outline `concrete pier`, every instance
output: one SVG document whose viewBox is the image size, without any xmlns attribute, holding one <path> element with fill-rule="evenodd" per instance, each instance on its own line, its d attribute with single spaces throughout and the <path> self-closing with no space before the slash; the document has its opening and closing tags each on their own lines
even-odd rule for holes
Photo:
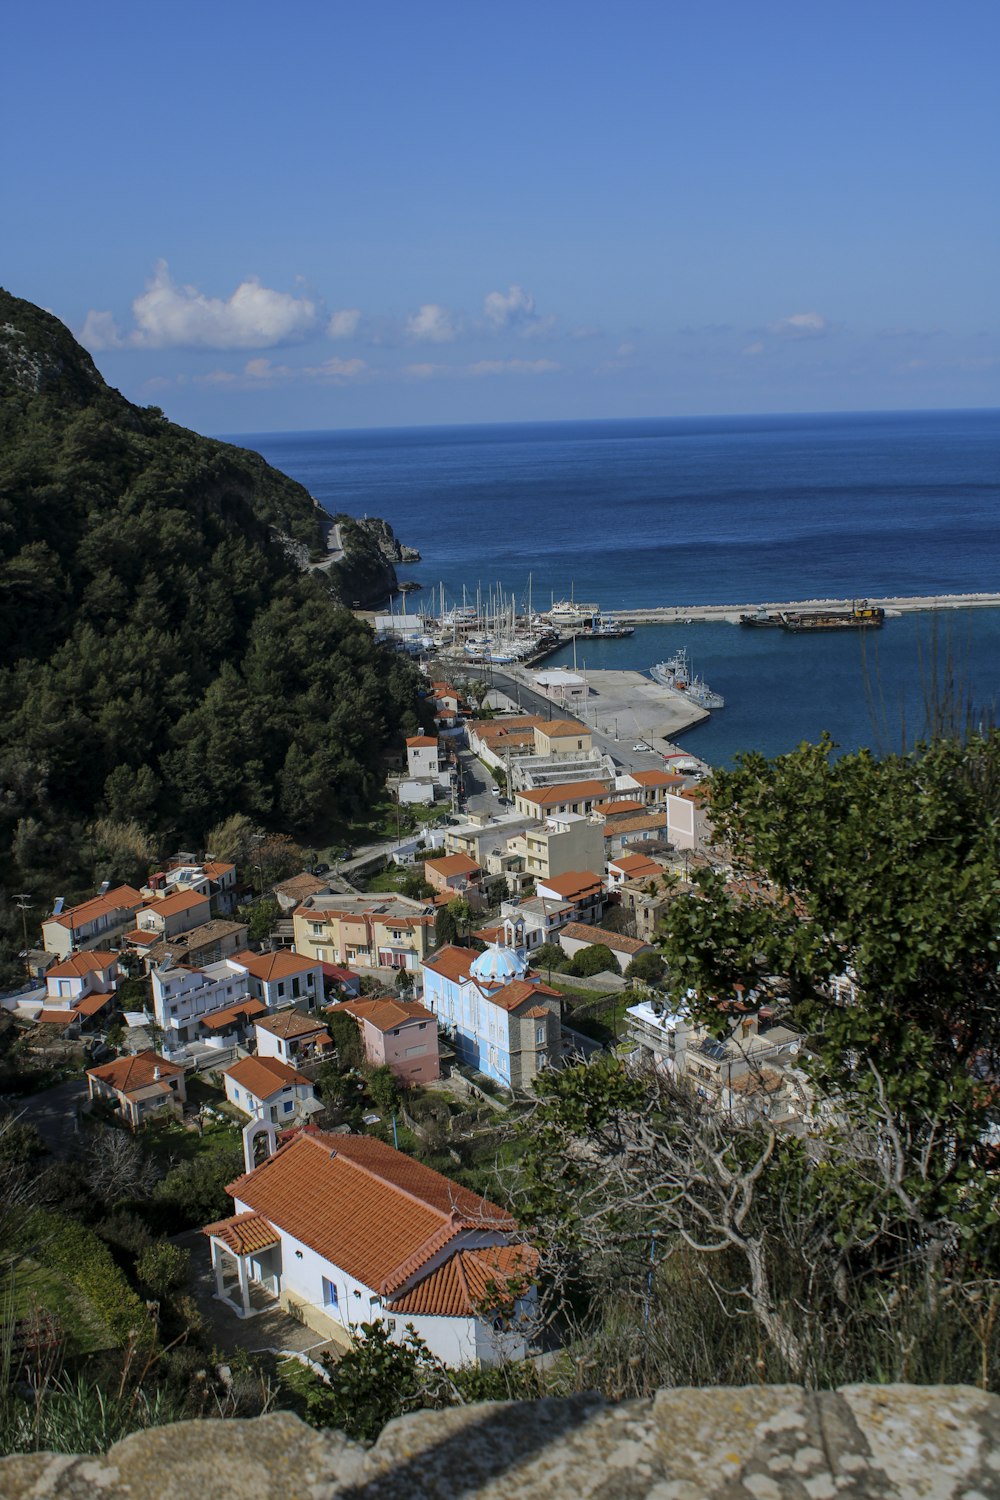
<svg viewBox="0 0 1000 1500">
<path fill-rule="evenodd" d="M 722 622 L 738 624 L 741 614 L 792 612 L 816 610 L 848 610 L 857 601 L 849 598 L 831 599 L 815 599 L 720 605 L 662 606 L 634 609 L 617 609 L 614 613 L 619 623 L 637 625 L 686 624 L 700 622 Z M 888 616 L 925 611 L 1000 607 L 1000 593 L 970 593 L 927 596 L 912 596 L 866 597 L 869 604 L 883 608 Z"/>
</svg>

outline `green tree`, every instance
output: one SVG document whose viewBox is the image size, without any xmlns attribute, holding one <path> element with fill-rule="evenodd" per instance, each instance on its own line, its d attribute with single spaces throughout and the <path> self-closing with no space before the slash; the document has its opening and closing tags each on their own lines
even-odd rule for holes
<svg viewBox="0 0 1000 1500">
<path fill-rule="evenodd" d="M 281 910 L 276 900 L 270 899 L 260 899 L 237 909 L 237 918 L 248 926 L 248 937 L 251 942 L 261 942 L 269 937 L 281 915 Z"/>
<path fill-rule="evenodd" d="M 365 1055 L 359 1024 L 349 1012 L 343 1009 L 331 1008 L 326 1013 L 327 1026 L 336 1048 L 338 1069 L 343 1072 L 351 1068 L 359 1068 L 363 1064 Z"/>
<path fill-rule="evenodd" d="M 604 972 L 618 972 L 618 963 L 607 944 L 596 943 L 579 950 L 568 963 L 566 971 L 577 976 L 591 976 Z"/>
<path fill-rule="evenodd" d="M 630 980 L 636 979 L 648 984 L 656 984 L 662 979 L 665 971 L 665 962 L 661 954 L 652 951 L 636 955 L 630 962 L 625 971 L 625 977 Z"/>
<path fill-rule="evenodd" d="M 532 952 L 531 959 L 532 967 L 539 971 L 562 971 L 566 966 L 568 961 L 565 953 L 558 943 L 548 942 L 542 944 Z"/>
<path fill-rule="evenodd" d="M 452 1401 L 447 1370 L 409 1324 L 401 1339 L 395 1339 L 381 1319 L 352 1329 L 352 1349 L 335 1360 L 322 1356 L 330 1387 L 321 1424 L 335 1426 L 357 1440 L 372 1441 L 388 1421 L 411 1410 L 446 1406 Z"/>
<path fill-rule="evenodd" d="M 450 903 L 437 909 L 435 921 L 435 945 L 439 947 L 456 943 L 458 936 L 458 925 Z"/>
<path fill-rule="evenodd" d="M 366 1087 L 373 1102 L 384 1116 L 390 1116 L 398 1110 L 400 1103 L 400 1095 L 399 1082 L 389 1065 L 381 1065 L 370 1069 L 366 1079 Z"/>
<path fill-rule="evenodd" d="M 931 742 L 908 754 L 876 759 L 865 751 L 836 758 L 829 738 L 769 761 L 755 753 L 711 777 L 711 808 L 716 840 L 728 849 L 738 881 L 717 869 L 695 872 L 696 895 L 672 901 L 665 923 L 665 950 L 674 996 L 692 998 L 696 1012 L 720 1033 L 731 1024 L 724 1005 L 739 991 L 754 1004 L 772 1003 L 810 1038 L 804 1061 L 819 1088 L 862 1124 L 888 1132 L 897 1143 L 909 1217 L 940 1221 L 961 1208 L 966 1233 L 992 1233 L 992 1192 L 985 1141 L 997 1121 L 996 1094 L 980 1082 L 984 1059 L 1000 1056 L 1000 904 L 997 881 L 1000 852 L 1000 733 Z"/>
<path fill-rule="evenodd" d="M 142 1249 L 137 1257 L 136 1272 L 140 1284 L 156 1298 L 162 1299 L 185 1285 L 190 1273 L 190 1252 L 185 1249 L 166 1240 L 156 1240 Z"/>
</svg>

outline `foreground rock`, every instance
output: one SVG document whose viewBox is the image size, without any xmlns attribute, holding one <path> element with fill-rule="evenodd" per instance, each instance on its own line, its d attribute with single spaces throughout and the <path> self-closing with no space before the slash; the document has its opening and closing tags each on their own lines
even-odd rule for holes
<svg viewBox="0 0 1000 1500">
<path fill-rule="evenodd" d="M 220 1500 L 505 1500 L 738 1500 L 887 1500 L 887 1496 L 910 1500 L 985 1500 L 1000 1493 L 1000 1399 L 967 1387 L 857 1386 L 816 1394 L 789 1386 L 663 1391 L 651 1399 L 610 1406 L 595 1397 L 478 1406 L 417 1414 L 390 1424 L 370 1451 L 336 1433 L 314 1431 L 286 1412 L 248 1421 L 189 1422 L 133 1435 L 100 1459 L 36 1455 L 0 1460 L 0 1494 L 7 1500 L 184 1500 L 203 1495 Z"/>
</svg>

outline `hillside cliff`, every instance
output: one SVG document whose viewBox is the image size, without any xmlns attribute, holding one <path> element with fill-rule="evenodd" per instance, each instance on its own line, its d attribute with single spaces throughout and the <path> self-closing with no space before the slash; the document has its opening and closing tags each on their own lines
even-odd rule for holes
<svg viewBox="0 0 1000 1500">
<path fill-rule="evenodd" d="M 343 517 L 344 551 L 327 570 L 331 521 L 301 486 L 251 453 L 177 427 L 154 408 L 138 408 L 105 383 L 90 357 L 55 317 L 0 290 L 0 699 L 0 879 L 8 890 L 69 893 L 106 872 L 125 879 L 129 856 L 110 853 L 93 826 L 135 824 L 135 864 L 164 837 L 197 845 L 217 820 L 235 811 L 313 840 L 365 809 L 381 780 L 381 753 L 400 733 L 415 726 L 416 675 L 408 664 L 381 649 L 341 603 L 381 603 L 395 584 L 394 571 L 373 534 Z"/>
</svg>

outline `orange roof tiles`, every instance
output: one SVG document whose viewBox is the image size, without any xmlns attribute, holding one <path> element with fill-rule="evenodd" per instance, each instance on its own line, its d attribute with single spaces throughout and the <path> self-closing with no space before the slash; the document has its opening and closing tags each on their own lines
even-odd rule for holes
<svg viewBox="0 0 1000 1500">
<path fill-rule="evenodd" d="M 241 965 L 251 974 L 262 981 L 267 982 L 303 974 L 318 967 L 317 961 L 292 952 L 282 951 L 259 954 L 248 951 L 233 953 L 232 961 Z"/>
<path fill-rule="evenodd" d="M 546 878 L 539 876 L 537 883 L 546 889 L 555 891 L 557 895 L 567 900 L 589 894 L 602 888 L 602 881 L 600 875 L 590 871 L 571 871 L 560 875 Z"/>
<path fill-rule="evenodd" d="M 252 1171 L 226 1187 L 231 1196 L 383 1296 L 390 1296 L 446 1245 L 467 1230 L 513 1231 L 514 1223 L 502 1209 L 372 1137 L 334 1136 L 303 1130 Z"/>
<path fill-rule="evenodd" d="M 657 878 L 664 874 L 663 868 L 648 856 L 638 853 L 627 853 L 619 856 L 608 863 L 630 879 Z"/>
<path fill-rule="evenodd" d="M 629 773 L 632 780 L 641 786 L 648 787 L 662 787 L 676 785 L 686 779 L 679 773 L 671 773 L 656 769 L 648 769 Z"/>
<path fill-rule="evenodd" d="M 459 875 L 481 874 L 481 867 L 467 855 L 455 854 L 448 856 L 424 861 L 425 869 L 429 869 L 446 878 Z"/>
<path fill-rule="evenodd" d="M 279 1090 L 297 1084 L 310 1085 L 310 1079 L 278 1059 L 269 1057 L 246 1057 L 224 1070 L 224 1075 L 263 1101 Z"/>
<path fill-rule="evenodd" d="M 41 1009 L 35 1017 L 35 1024 L 51 1024 L 68 1025 L 77 1019 L 76 1009 Z"/>
<path fill-rule="evenodd" d="M 387 1306 L 392 1312 L 411 1315 L 464 1316 L 488 1315 L 524 1294 L 537 1269 L 538 1253 L 532 1246 L 513 1244 L 457 1252 L 413 1286 L 399 1293 Z"/>
<path fill-rule="evenodd" d="M 635 954 L 652 946 L 640 940 L 584 923 L 570 923 L 560 931 L 559 936 L 582 941 L 589 945 L 603 944 L 613 951 Z"/>
<path fill-rule="evenodd" d="M 104 896 L 93 897 L 65 911 L 58 916 L 53 915 L 43 919 L 43 923 L 53 921 L 71 930 L 78 928 L 121 909 L 132 910 L 142 905 L 143 899 L 141 893 L 128 886 L 123 886 L 107 892 Z"/>
<path fill-rule="evenodd" d="M 74 1012 L 78 1015 L 88 1017 L 97 1013 L 116 997 L 111 993 L 105 993 L 95 992 L 76 1000 L 73 1007 Z"/>
<path fill-rule="evenodd" d="M 657 811 L 650 810 L 646 813 L 634 815 L 614 820 L 605 819 L 605 837 L 612 837 L 624 833 L 640 831 L 666 827 L 666 812 L 661 810 Z"/>
<path fill-rule="evenodd" d="M 438 741 L 436 737 L 424 736 L 414 736 L 406 739 L 406 746 L 409 748 L 424 748 L 437 747 Z"/>
<path fill-rule="evenodd" d="M 46 971 L 46 978 L 59 978 L 82 977 L 87 974 L 106 969 L 116 962 L 116 955 L 109 952 L 88 951 L 73 954 L 67 959 Z"/>
<path fill-rule="evenodd" d="M 436 1023 L 435 1015 L 418 1001 L 401 1001 L 391 997 L 381 997 L 372 999 L 350 1000 L 341 1003 L 335 1010 L 346 1010 L 356 1019 L 368 1022 L 381 1032 L 386 1032 L 414 1023 Z"/>
<path fill-rule="evenodd" d="M 327 1028 L 322 1020 L 307 1015 L 303 1012 L 293 1008 L 278 1013 L 256 1022 L 257 1026 L 275 1036 L 288 1039 L 326 1032 Z"/>
<path fill-rule="evenodd" d="M 537 728 L 551 738 L 572 737 L 581 737 L 589 735 L 591 731 L 580 722 L 567 719 L 554 719 L 539 724 Z"/>
<path fill-rule="evenodd" d="M 171 916 L 192 909 L 197 906 L 210 906 L 210 896 L 194 891 L 180 891 L 147 904 L 138 915 L 141 917 L 151 912 L 158 915 Z"/>
<path fill-rule="evenodd" d="M 477 955 L 471 949 L 450 945 L 442 948 L 423 961 L 424 966 L 432 969 L 455 982 L 461 982 L 468 978 L 470 965 Z"/>
<path fill-rule="evenodd" d="M 252 1019 L 267 1012 L 263 1002 L 255 998 L 251 998 L 197 1018 L 201 1025 L 212 1031 L 225 1029 L 237 1023 L 241 1018 Z"/>
<path fill-rule="evenodd" d="M 150 1048 L 134 1055 L 121 1057 L 109 1063 L 87 1070 L 87 1075 L 107 1084 L 119 1092 L 131 1093 L 147 1087 L 156 1082 L 183 1075 L 184 1069 L 160 1056 Z"/>
<path fill-rule="evenodd" d="M 221 1239 L 234 1254 L 241 1256 L 261 1251 L 280 1243 L 280 1236 L 262 1215 L 246 1212 L 205 1226 L 201 1232 L 208 1236 Z"/>
<path fill-rule="evenodd" d="M 219 880 L 225 875 L 231 872 L 235 872 L 235 865 L 230 863 L 218 861 L 208 861 L 202 867 L 204 873 L 214 880 Z"/>
<path fill-rule="evenodd" d="M 532 791 L 517 792 L 517 797 L 541 807 L 572 803 L 606 797 L 609 789 L 606 783 L 593 780 L 585 780 L 579 782 L 547 787 Z"/>
</svg>

